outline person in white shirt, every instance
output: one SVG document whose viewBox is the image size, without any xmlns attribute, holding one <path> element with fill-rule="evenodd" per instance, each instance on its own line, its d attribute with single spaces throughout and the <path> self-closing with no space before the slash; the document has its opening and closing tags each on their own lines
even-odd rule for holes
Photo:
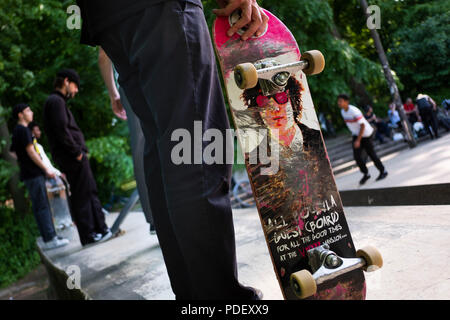
<svg viewBox="0 0 450 320">
<path fill-rule="evenodd" d="M 61 172 L 56 168 L 53 165 L 47 156 L 44 149 L 42 145 L 37 142 L 38 138 L 39 140 L 41 136 L 41 131 L 39 127 L 36 122 L 31 122 L 28 126 L 28 127 L 32 133 L 33 138 L 37 140 L 34 142 L 35 148 L 37 152 L 40 156 L 46 168 L 51 172 L 55 174 L 55 176 L 59 177 L 61 176 Z"/>
<path fill-rule="evenodd" d="M 362 150 L 364 149 L 373 162 L 380 173 L 377 179 L 377 181 L 385 178 L 388 174 L 374 150 L 371 140 L 374 130 L 357 107 L 349 104 L 349 96 L 345 94 L 340 94 L 337 101 L 338 105 L 341 110 L 341 114 L 348 128 L 351 132 L 353 137 L 352 144 L 355 161 L 363 174 L 363 178 L 359 181 L 362 186 L 370 177 L 367 167 L 361 156 Z"/>
</svg>

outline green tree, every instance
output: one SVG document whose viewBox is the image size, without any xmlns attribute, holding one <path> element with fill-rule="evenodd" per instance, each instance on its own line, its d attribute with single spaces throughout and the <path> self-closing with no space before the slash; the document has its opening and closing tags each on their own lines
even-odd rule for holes
<svg viewBox="0 0 450 320">
<path fill-rule="evenodd" d="M 390 64 L 396 75 L 401 82 L 400 89 L 401 95 L 405 98 L 409 96 L 414 98 L 419 92 L 427 93 L 438 101 L 449 96 L 449 70 L 446 64 L 448 60 L 450 47 L 448 38 L 449 28 L 450 0 L 414 0 L 392 1 L 370 0 L 368 5 L 378 5 L 381 10 L 381 29 L 378 30 Z M 345 39 L 365 57 L 373 61 L 377 61 L 377 54 L 363 15 L 358 0 L 328 0 L 333 9 L 334 15 L 339 31 Z M 383 90 L 372 90 L 373 94 L 382 99 L 387 92 Z"/>
<path fill-rule="evenodd" d="M 121 138 L 128 136 L 126 123 L 117 121 L 110 108 L 110 103 L 97 64 L 98 49 L 79 44 L 80 30 L 67 28 L 66 22 L 70 15 L 66 12 L 67 7 L 76 1 L 34 0 L 0 0 L 0 92 L 2 107 L 5 111 L 1 120 L 9 122 L 9 133 L 15 124 L 10 115 L 13 106 L 20 102 L 29 103 L 34 113 L 35 121 L 42 125 L 42 109 L 46 98 L 53 90 L 53 82 L 57 71 L 63 68 L 73 68 L 80 74 L 81 82 L 78 95 L 67 103 L 70 108 L 87 141 L 93 140 L 89 145 L 96 149 L 96 143 L 102 143 L 97 138 L 107 136 Z M 130 152 L 124 154 L 120 148 L 107 150 L 108 152 L 117 154 L 122 162 L 115 170 L 121 170 L 125 164 L 130 163 Z M 108 175 L 103 166 L 95 166 L 94 176 L 104 177 Z M 107 200 L 107 194 L 111 192 L 111 185 L 98 185 L 104 189 L 102 200 Z M 3 162 L 0 165 L 0 172 L 5 172 L 12 169 Z M 45 133 L 41 142 L 48 149 Z M 0 137 L 4 145 L 10 137 Z M 91 158 L 95 163 L 98 152 Z M 121 178 L 123 174 L 117 174 L 117 179 Z"/>
</svg>

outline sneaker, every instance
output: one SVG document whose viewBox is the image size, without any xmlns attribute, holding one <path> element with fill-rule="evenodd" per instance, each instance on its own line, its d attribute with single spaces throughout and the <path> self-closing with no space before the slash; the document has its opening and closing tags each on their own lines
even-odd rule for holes
<svg viewBox="0 0 450 320">
<path fill-rule="evenodd" d="M 97 242 L 101 240 L 103 235 L 100 233 L 95 233 L 92 238 L 93 238 L 94 242 Z"/>
<path fill-rule="evenodd" d="M 386 176 L 387 178 L 388 172 L 386 171 L 382 172 L 384 173 L 379 173 L 381 174 L 377 177 L 376 181 L 378 181 L 384 179 Z"/>
<path fill-rule="evenodd" d="M 150 225 L 150 233 L 151 235 L 155 235 L 156 233 L 156 231 L 154 225 Z"/>
<path fill-rule="evenodd" d="M 371 178 L 370 174 L 365 174 L 361 180 L 360 180 L 359 184 L 361 185 L 365 184 L 366 181 Z"/>
<path fill-rule="evenodd" d="M 98 240 L 98 242 L 104 242 L 108 240 L 112 237 L 112 234 L 109 228 L 108 228 L 105 233 L 101 234 L 101 239 Z"/>
<path fill-rule="evenodd" d="M 48 250 L 64 246 L 68 244 L 69 244 L 69 240 L 64 238 L 59 239 L 56 235 L 53 239 L 47 242 L 44 242 L 43 248 L 44 250 Z"/>
</svg>

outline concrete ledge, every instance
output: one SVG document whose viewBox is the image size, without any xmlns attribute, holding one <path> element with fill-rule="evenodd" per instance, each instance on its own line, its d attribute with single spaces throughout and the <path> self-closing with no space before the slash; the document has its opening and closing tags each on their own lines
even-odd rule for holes
<svg viewBox="0 0 450 320">
<path fill-rule="evenodd" d="M 71 241 L 67 246 L 50 250 L 39 249 L 42 261 L 45 266 L 50 279 L 50 292 L 51 299 L 83 300 L 87 299 L 98 300 L 133 300 L 156 299 L 174 299 L 163 259 L 156 236 L 149 234 L 149 227 L 142 212 L 130 212 L 121 227 L 126 232 L 122 235 L 102 243 L 94 244 L 82 247 L 80 243 L 78 233 L 75 226 L 59 232 L 60 235 Z M 67 285 L 69 275 L 73 276 L 69 268 L 78 268 L 80 272 L 80 282 L 81 290 L 69 289 Z M 112 226 L 119 213 L 111 213 L 105 217 L 108 226 Z M 38 239 L 38 246 L 42 243 L 42 239 Z"/>
<path fill-rule="evenodd" d="M 342 191 L 340 193 L 342 201 L 344 206 L 381 206 L 432 205 L 450 205 L 450 184 L 439 184 L 412 186 L 386 188 L 372 189 L 366 189 Z"/>
<path fill-rule="evenodd" d="M 69 289 L 67 285 L 67 280 L 69 279 L 69 275 L 62 269 L 49 259 L 45 252 L 41 247 L 42 243 L 38 237 L 37 243 L 38 251 L 42 262 L 46 269 L 49 279 L 48 298 L 52 300 L 90 300 L 88 294 L 81 289 L 73 288 L 75 289 Z"/>
<path fill-rule="evenodd" d="M 384 265 L 381 270 L 366 274 L 368 292 L 367 299 L 450 299 L 450 257 L 449 250 L 443 250 L 450 242 L 449 230 L 450 224 L 450 206 L 397 206 L 393 207 L 348 207 L 344 210 L 356 248 L 372 245 L 378 248 L 383 255 Z M 76 231 L 72 229 L 72 241 L 68 246 L 44 252 L 41 256 L 48 269 L 51 280 L 62 299 L 127 300 L 131 299 L 160 300 L 171 300 L 175 298 L 172 292 L 164 263 L 156 237 L 149 234 L 147 224 L 142 212 L 131 212 L 125 220 L 121 228 L 126 231 L 124 235 L 96 245 L 81 248 Z M 235 224 L 237 258 L 239 279 L 242 284 L 260 289 L 264 295 L 264 299 L 278 300 L 282 297 L 263 235 L 258 215 L 255 208 L 232 210 Z M 72 265 L 78 265 L 81 271 L 81 292 L 68 291 L 66 283 L 68 275 L 63 271 Z M 111 214 L 107 219 L 110 226 L 117 214 Z"/>
</svg>

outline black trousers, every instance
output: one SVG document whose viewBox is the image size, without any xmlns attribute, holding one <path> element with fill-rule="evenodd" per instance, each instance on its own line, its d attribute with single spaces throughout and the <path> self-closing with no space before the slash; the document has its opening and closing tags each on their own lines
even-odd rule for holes
<svg viewBox="0 0 450 320">
<path fill-rule="evenodd" d="M 24 184 L 25 184 L 27 188 L 31 199 L 32 205 L 32 210 L 39 230 L 44 242 L 50 241 L 57 235 L 54 226 L 52 219 L 52 215 L 48 199 L 44 176 L 39 176 L 31 179 L 24 180 Z"/>
<path fill-rule="evenodd" d="M 189 134 L 193 143 L 188 153 L 200 155 L 208 143 L 194 143 L 196 130 L 202 134 L 209 129 L 219 130 L 225 138 L 225 130 L 230 128 L 209 33 L 201 6 L 181 1 L 167 1 L 150 7 L 103 32 L 99 38 L 100 44 L 113 62 L 119 73 L 119 83 L 123 88 L 134 112 L 139 117 L 145 138 L 144 165 L 151 209 L 155 226 L 173 290 L 177 299 L 255 299 L 254 290 L 240 286 L 237 276 L 234 229 L 228 192 L 231 180 L 231 165 L 222 164 L 190 163 L 175 164 L 172 158 L 172 150 L 179 140 L 172 141 L 172 135 L 176 130 Z"/>
<path fill-rule="evenodd" d="M 127 113 L 127 122 L 129 130 L 134 170 L 135 177 L 139 196 L 139 200 L 147 222 L 151 225 L 154 224 L 148 196 L 148 192 L 145 180 L 144 167 L 144 156 L 145 138 L 142 131 L 140 122 L 139 120 L 131 108 L 130 104 L 122 87 L 120 87 L 119 92 L 121 97 L 121 101 Z"/>
<path fill-rule="evenodd" d="M 419 112 L 426 130 L 432 138 L 434 137 L 438 137 L 438 122 L 436 114 L 436 113 L 431 107 L 429 108 L 423 108 L 419 109 Z M 432 127 L 432 131 L 430 130 L 430 126 Z"/>
<path fill-rule="evenodd" d="M 69 163 L 66 158 L 64 161 L 57 161 L 58 165 L 65 174 L 70 185 L 71 192 L 70 201 L 70 207 L 73 221 L 75 222 L 79 234 L 81 245 L 92 243 L 92 233 L 104 233 L 107 227 L 102 209 L 101 203 L 98 197 L 98 189 L 87 157 L 84 155 L 80 162 L 75 160 Z"/>
<path fill-rule="evenodd" d="M 365 150 L 367 154 L 372 160 L 377 169 L 382 173 L 385 169 L 381 161 L 374 150 L 372 142 L 370 137 L 364 138 L 361 139 L 360 147 L 355 149 L 354 143 L 357 137 L 353 135 L 352 146 L 353 150 L 354 158 L 360 170 L 363 174 L 367 174 L 368 170 L 365 162 L 362 157 L 362 150 Z"/>
</svg>

